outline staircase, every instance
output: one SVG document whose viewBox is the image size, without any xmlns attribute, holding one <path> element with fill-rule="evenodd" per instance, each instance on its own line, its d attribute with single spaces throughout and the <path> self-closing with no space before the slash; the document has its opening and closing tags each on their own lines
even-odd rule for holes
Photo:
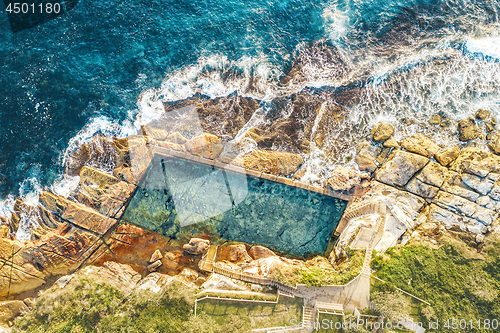
<svg viewBox="0 0 500 333">
<path fill-rule="evenodd" d="M 315 321 L 315 317 L 314 308 L 304 306 L 303 309 L 303 316 L 302 320 L 304 328 L 305 328 L 312 331 L 313 330 Z"/>
</svg>

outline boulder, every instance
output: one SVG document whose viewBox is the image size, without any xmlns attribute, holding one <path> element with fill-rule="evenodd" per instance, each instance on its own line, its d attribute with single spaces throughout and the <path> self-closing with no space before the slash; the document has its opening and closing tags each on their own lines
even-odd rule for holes
<svg viewBox="0 0 500 333">
<path fill-rule="evenodd" d="M 235 263 L 245 263 L 249 262 L 253 260 L 247 252 L 245 244 L 231 244 L 233 245 L 224 246 L 220 247 L 218 253 L 218 261 L 222 261 L 226 260 Z"/>
<path fill-rule="evenodd" d="M 78 200 L 85 205 L 93 208 L 103 214 L 110 216 L 119 218 L 123 213 L 122 209 L 131 196 L 136 186 L 124 181 L 120 181 L 118 178 L 87 166 L 84 166 L 80 172 L 80 187 L 78 195 Z"/>
<path fill-rule="evenodd" d="M 303 158 L 298 155 L 290 153 L 264 150 L 256 150 L 243 157 L 243 161 L 237 162 L 235 159 L 235 163 L 242 165 L 247 169 L 251 169 L 271 174 L 278 175 L 289 176 L 296 172 L 299 167 L 303 162 Z"/>
<path fill-rule="evenodd" d="M 437 125 L 441 123 L 442 119 L 443 118 L 439 115 L 435 115 L 429 119 L 429 123 L 435 125 Z"/>
<path fill-rule="evenodd" d="M 394 186 L 404 186 L 413 176 L 417 172 L 425 166 L 429 160 L 428 158 L 415 154 L 403 151 L 397 151 L 390 154 L 388 159 L 378 171 L 375 176 L 375 179 L 383 183 Z"/>
<path fill-rule="evenodd" d="M 332 189 L 336 191 L 348 191 L 360 183 L 360 173 L 355 170 L 344 168 L 346 167 L 336 167 L 327 182 Z"/>
<path fill-rule="evenodd" d="M 375 161 L 378 155 L 380 154 L 381 150 L 380 148 L 371 145 L 365 141 L 358 144 L 356 155 L 354 160 L 357 164 L 361 172 L 362 171 L 366 171 L 370 173 L 374 172 L 377 168 Z"/>
<path fill-rule="evenodd" d="M 147 268 L 149 272 L 153 272 L 157 270 L 162 264 L 161 260 L 158 260 L 154 262 L 147 266 Z"/>
<path fill-rule="evenodd" d="M 491 113 L 490 111 L 482 109 L 478 109 L 475 114 L 475 118 L 478 120 L 483 121 L 490 117 Z"/>
<path fill-rule="evenodd" d="M 207 252 L 210 245 L 210 241 L 208 240 L 197 238 L 191 238 L 188 244 L 183 245 L 183 250 L 188 253 L 196 255 L 201 254 L 203 254 Z"/>
<path fill-rule="evenodd" d="M 158 260 L 161 260 L 163 257 L 160 251 L 160 250 L 157 249 L 152 255 L 149 261 L 150 262 L 152 263 Z"/>
<path fill-rule="evenodd" d="M 395 128 L 392 124 L 385 122 L 380 122 L 380 123 L 373 127 L 371 133 L 374 141 L 383 141 L 390 138 L 393 135 Z"/>
<path fill-rule="evenodd" d="M 448 170 L 444 167 L 437 163 L 432 161 L 430 161 L 418 174 L 416 178 L 422 182 L 438 187 L 438 188 L 442 186 L 444 182 L 448 175 Z"/>
<path fill-rule="evenodd" d="M 396 139 L 395 138 L 391 136 L 390 138 L 385 141 L 384 140 L 383 146 L 387 148 L 398 148 L 400 146 Z"/>
<path fill-rule="evenodd" d="M 434 155 L 436 159 L 441 165 L 446 166 L 447 166 L 452 162 L 459 156 L 460 152 L 460 147 L 461 146 L 457 145 L 455 146 L 446 148 L 439 151 Z"/>
<path fill-rule="evenodd" d="M 433 140 L 426 136 L 420 133 L 418 133 L 406 138 L 401 142 L 401 146 L 408 151 L 416 153 L 429 158 L 434 156 L 436 152 L 438 152 L 440 148 Z"/>
<path fill-rule="evenodd" d="M 257 245 L 255 245 L 250 248 L 249 253 L 250 257 L 256 260 L 263 258 L 266 258 L 276 256 L 274 252 L 267 248 L 263 246 Z"/>
<path fill-rule="evenodd" d="M 143 125 L 145 126 L 141 126 L 141 133 L 142 135 L 150 137 L 151 139 L 160 140 L 165 140 L 168 136 L 169 134 L 167 130 L 160 128 L 155 128 L 149 125 Z"/>
<path fill-rule="evenodd" d="M 463 142 L 469 141 L 478 138 L 480 133 L 476 123 L 474 119 L 472 118 L 468 118 L 460 121 L 459 120 L 458 126 L 459 140 Z"/>
<path fill-rule="evenodd" d="M 500 171 L 500 157 L 476 147 L 468 147 L 463 149 L 458 157 L 455 161 L 450 164 L 450 169 L 457 172 L 461 173 L 463 172 L 479 176 L 480 177 L 485 177 L 492 172 L 496 172 Z"/>
</svg>

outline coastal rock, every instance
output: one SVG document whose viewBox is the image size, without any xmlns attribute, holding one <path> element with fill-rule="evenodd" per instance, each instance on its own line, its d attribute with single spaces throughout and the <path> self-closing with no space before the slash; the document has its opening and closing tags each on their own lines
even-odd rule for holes
<svg viewBox="0 0 500 333">
<path fill-rule="evenodd" d="M 448 175 L 448 169 L 435 162 L 431 161 L 420 171 L 416 177 L 422 182 L 438 187 L 438 188 L 442 186 L 444 182 Z"/>
<path fill-rule="evenodd" d="M 390 138 L 393 134 L 395 129 L 394 125 L 391 124 L 386 122 L 380 122 L 380 123 L 373 127 L 371 132 L 373 140 L 376 141 L 383 141 Z"/>
<path fill-rule="evenodd" d="M 107 217 L 88 207 L 71 201 L 63 197 L 55 195 L 46 191 L 39 194 L 39 200 L 48 210 L 61 217 L 61 218 L 82 228 L 96 233 L 102 235 L 104 235 L 108 230 L 116 225 L 117 220 Z"/>
<path fill-rule="evenodd" d="M 484 121 L 485 120 L 489 117 L 490 117 L 491 113 L 490 111 L 482 109 L 478 109 L 475 114 L 475 118 L 478 120 Z"/>
<path fill-rule="evenodd" d="M 152 255 L 149 261 L 150 262 L 154 262 L 162 259 L 163 257 L 160 251 L 160 250 L 157 249 Z"/>
<path fill-rule="evenodd" d="M 245 288 L 243 284 L 238 280 L 233 279 L 217 274 L 213 273 L 201 287 L 202 289 L 223 290 L 244 290 Z"/>
<path fill-rule="evenodd" d="M 158 260 L 156 261 L 151 264 L 147 266 L 147 268 L 149 272 L 153 272 L 157 270 L 162 264 L 161 260 Z"/>
<path fill-rule="evenodd" d="M 114 144 L 118 153 L 116 167 L 126 166 L 130 167 L 134 179 L 134 183 L 137 184 L 146 170 L 152 160 L 153 154 L 149 146 L 152 139 L 146 136 L 140 135 L 133 135 L 126 138 L 115 140 Z"/>
<path fill-rule="evenodd" d="M 423 168 L 429 160 L 428 158 L 415 154 L 403 151 L 396 151 L 389 156 L 388 161 L 376 172 L 375 179 L 386 184 L 394 186 L 396 185 L 403 186 L 412 178 L 414 174 Z"/>
<path fill-rule="evenodd" d="M 485 195 L 489 193 L 493 186 L 494 182 L 487 178 L 481 178 L 477 176 L 468 174 L 464 173 L 466 174 L 462 174 L 461 178 L 462 182 L 470 188 L 479 193 L 483 195 Z"/>
<path fill-rule="evenodd" d="M 395 138 L 391 136 L 390 138 L 385 141 L 384 140 L 383 146 L 387 148 L 399 148 L 400 146 L 396 139 Z"/>
<path fill-rule="evenodd" d="M 435 154 L 435 156 L 436 160 L 442 165 L 447 166 L 452 162 L 459 156 L 460 152 L 460 147 L 461 146 L 457 145 L 455 146 L 446 148 L 439 151 Z"/>
<path fill-rule="evenodd" d="M 323 40 L 318 40 L 307 46 L 303 47 L 295 58 L 290 68 L 284 76 L 279 81 L 283 85 L 294 83 L 321 81 L 328 80 L 339 80 L 346 75 L 351 70 L 348 62 L 337 48 L 330 43 Z"/>
<path fill-rule="evenodd" d="M 212 98 L 206 98 L 197 96 L 176 102 L 169 102 L 164 104 L 165 116 L 154 124 L 168 130 L 173 133 L 177 131 L 179 133 L 186 136 L 194 132 L 192 127 L 194 123 L 205 131 L 220 136 L 227 135 L 234 138 L 238 132 L 250 119 L 259 106 L 260 101 L 256 99 L 247 97 L 242 97 L 237 94 L 232 94 L 228 96 Z M 184 114 L 185 117 L 169 117 L 169 114 L 175 113 L 176 111 L 185 109 L 187 107 L 191 107 L 193 111 L 188 114 Z M 182 144 L 185 142 L 180 142 L 167 138 L 168 141 Z"/>
<path fill-rule="evenodd" d="M 176 277 L 187 283 L 195 283 L 199 275 L 195 270 L 188 268 L 183 268 L 181 272 Z"/>
<path fill-rule="evenodd" d="M 202 133 L 189 140 L 185 144 L 186 150 L 192 154 L 204 157 L 210 159 L 214 159 L 219 156 L 223 149 L 223 145 L 220 143 L 220 139 L 215 135 L 208 133 Z"/>
<path fill-rule="evenodd" d="M 290 153 L 262 150 L 256 150 L 243 157 L 243 161 L 237 162 L 235 159 L 235 163 L 243 164 L 246 169 L 251 169 L 271 174 L 289 176 L 295 172 L 303 162 L 303 158 L 298 155 Z"/>
<path fill-rule="evenodd" d="M 188 244 L 183 245 L 183 250 L 188 253 L 196 255 L 205 253 L 208 249 L 210 245 L 210 241 L 208 240 L 197 238 L 191 238 Z"/>
<path fill-rule="evenodd" d="M 267 248 L 263 246 L 257 245 L 255 245 L 250 248 L 249 253 L 250 257 L 255 260 L 276 256 L 274 252 Z"/>
<path fill-rule="evenodd" d="M 374 172 L 377 168 L 377 165 L 375 163 L 376 157 L 380 154 L 381 150 L 380 148 L 371 145 L 365 141 L 360 143 L 359 142 L 357 149 L 356 156 L 354 160 L 357 164 L 361 172 L 362 171 L 366 171 L 370 173 Z"/>
<path fill-rule="evenodd" d="M 160 140 L 164 140 L 168 137 L 169 133 L 165 129 L 159 128 L 155 128 L 149 125 L 145 125 L 141 127 L 141 134 L 145 136 L 152 138 L 150 139 Z"/>
<path fill-rule="evenodd" d="M 15 318 L 23 313 L 28 312 L 29 310 L 25 303 L 19 300 L 11 300 L 5 301 L 0 302 L 0 324 L 6 324 L 13 321 Z"/>
<path fill-rule="evenodd" d="M 223 246 L 219 248 L 218 255 L 218 261 L 222 261 L 226 260 L 235 263 L 239 263 L 243 262 L 246 263 L 254 260 L 248 255 L 245 244 L 232 244 L 234 245 Z"/>
<path fill-rule="evenodd" d="M 498 182 L 493 185 L 491 190 L 488 195 L 491 199 L 498 201 L 500 201 L 500 183 Z"/>
<path fill-rule="evenodd" d="M 401 142 L 401 146 L 408 151 L 416 153 L 422 155 L 426 157 L 434 157 L 435 153 L 439 151 L 440 147 L 431 139 L 420 133 L 418 133 L 406 138 Z"/>
<path fill-rule="evenodd" d="M 485 225 L 489 225 L 498 217 L 497 213 L 489 209 L 482 207 L 475 203 L 467 200 L 461 197 L 444 192 L 440 190 L 432 202 L 439 206 L 457 214 L 462 214 L 478 221 Z"/>
<path fill-rule="evenodd" d="M 479 176 L 480 177 L 486 177 L 491 172 L 500 171 L 500 157 L 476 147 L 468 147 L 463 149 L 458 157 L 455 161 L 450 164 L 450 169 L 457 172 L 461 173 L 463 172 Z"/>
<path fill-rule="evenodd" d="M 78 147 L 74 152 L 70 153 L 65 162 L 65 173 L 71 176 L 77 176 L 80 172 L 81 168 L 85 165 L 97 167 L 97 168 L 105 166 L 112 168 L 118 163 L 118 154 L 114 139 L 99 135 L 95 135 L 87 142 Z"/>
<path fill-rule="evenodd" d="M 430 206 L 429 218 L 429 222 L 437 222 L 442 224 L 448 229 L 453 227 L 457 227 L 464 231 L 468 231 L 477 234 L 486 232 L 487 230 L 486 226 L 477 221 L 477 220 L 460 215 L 458 215 L 446 209 L 440 207 L 432 203 Z"/>
<path fill-rule="evenodd" d="M 122 208 L 129 199 L 135 189 L 135 186 L 103 172 L 86 166 L 84 166 L 80 172 L 80 189 L 78 195 L 79 201 L 89 207 L 91 207 L 103 214 L 110 216 L 119 218 L 123 212 Z"/>
<path fill-rule="evenodd" d="M 141 279 L 141 275 L 134 270 L 128 265 L 121 264 L 111 261 L 103 263 L 102 267 L 92 266 L 88 266 L 79 271 L 78 275 L 90 278 L 99 283 L 105 283 L 129 295 L 133 291 L 137 284 Z"/>
<path fill-rule="evenodd" d="M 327 182 L 332 189 L 336 191 L 348 191 L 358 184 L 359 184 L 360 180 L 360 174 L 356 170 L 348 169 L 344 167 L 336 167 Z"/>
<path fill-rule="evenodd" d="M 422 197 L 427 198 L 432 198 L 436 196 L 438 191 L 439 191 L 439 188 L 425 183 L 416 178 L 414 178 L 407 184 L 406 188 L 408 191 Z"/>
<path fill-rule="evenodd" d="M 183 135 L 176 131 L 176 132 L 173 133 L 167 136 L 166 140 L 173 143 L 181 145 L 185 144 L 188 141 Z"/>
<path fill-rule="evenodd" d="M 480 196 L 480 194 L 470 190 L 463 184 L 461 179 L 461 175 L 453 171 L 449 171 L 448 176 L 443 184 L 441 189 L 449 193 L 457 195 L 466 199 L 470 201 L 475 202 Z"/>
<path fill-rule="evenodd" d="M 473 140 L 479 137 L 479 130 L 475 121 L 473 118 L 469 118 L 459 121 L 458 126 L 459 140 L 463 142 Z"/>
</svg>

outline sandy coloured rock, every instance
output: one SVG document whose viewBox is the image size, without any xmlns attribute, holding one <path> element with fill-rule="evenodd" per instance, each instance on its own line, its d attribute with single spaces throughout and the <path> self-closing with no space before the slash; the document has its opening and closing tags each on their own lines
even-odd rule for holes
<svg viewBox="0 0 500 333">
<path fill-rule="evenodd" d="M 258 245 L 255 245 L 250 248 L 249 252 L 250 257 L 254 259 L 254 260 L 276 256 L 276 254 L 272 251 L 266 247 Z"/>
<path fill-rule="evenodd" d="M 255 150 L 238 161 L 234 160 L 236 164 L 243 165 L 246 169 L 250 169 L 276 175 L 290 176 L 296 171 L 303 162 L 303 158 L 300 156 L 292 153 L 262 150 Z"/>
<path fill-rule="evenodd" d="M 426 157 L 433 157 L 440 148 L 433 140 L 426 136 L 420 133 L 418 133 L 406 138 L 401 142 L 401 146 L 408 151 L 416 153 Z"/>
<path fill-rule="evenodd" d="M 457 145 L 455 146 L 446 148 L 439 151 L 434 155 L 436 159 L 441 165 L 446 166 L 447 166 L 452 162 L 459 156 L 460 152 L 460 147 L 461 146 Z"/>
<path fill-rule="evenodd" d="M 389 138 L 393 135 L 395 129 L 394 125 L 391 124 L 386 122 L 381 122 L 379 123 L 373 127 L 371 132 L 373 140 L 376 141 L 383 141 Z"/>
<path fill-rule="evenodd" d="M 479 137 L 479 130 L 475 121 L 473 118 L 469 118 L 459 121 L 458 126 L 459 140 L 463 142 L 473 140 Z"/>
<path fill-rule="evenodd" d="M 344 167 L 336 167 L 327 182 L 332 189 L 336 191 L 348 191 L 360 183 L 360 174 L 356 170 L 348 169 Z"/>
<path fill-rule="evenodd" d="M 423 168 L 428 163 L 429 159 L 420 155 L 415 154 L 399 150 L 401 151 L 392 152 L 388 159 L 378 171 L 375 176 L 375 179 L 383 183 L 394 186 L 394 185 L 403 186 L 412 178 L 414 174 Z"/>
<path fill-rule="evenodd" d="M 400 147 L 400 146 L 396 139 L 392 136 L 390 138 L 383 142 L 383 146 L 387 148 L 396 148 Z"/>
<path fill-rule="evenodd" d="M 188 244 L 184 244 L 183 246 L 183 250 L 188 253 L 196 255 L 205 253 L 208 249 L 210 245 L 210 241 L 208 240 L 197 238 L 191 238 Z"/>
<path fill-rule="evenodd" d="M 437 187 L 441 187 L 448 175 L 448 170 L 444 167 L 437 163 L 432 161 L 431 161 L 417 174 L 416 178 L 423 182 Z"/>
<path fill-rule="evenodd" d="M 364 141 L 359 143 L 357 149 L 356 155 L 354 160 L 358 166 L 360 171 L 365 171 L 370 173 L 374 172 L 377 168 L 375 161 L 377 157 L 380 153 L 381 149 L 377 147 L 370 145 L 368 142 Z"/>
</svg>

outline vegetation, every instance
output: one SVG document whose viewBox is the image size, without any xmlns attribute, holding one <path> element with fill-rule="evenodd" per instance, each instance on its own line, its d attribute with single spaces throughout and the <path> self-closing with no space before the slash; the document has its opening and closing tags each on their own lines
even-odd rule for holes
<svg viewBox="0 0 500 333">
<path fill-rule="evenodd" d="M 259 300 L 272 301 L 276 301 L 277 297 L 277 294 L 254 293 L 245 293 L 234 291 L 236 292 L 225 292 L 207 291 L 209 292 L 204 292 L 198 295 L 198 298 L 202 298 L 206 296 L 225 298 L 239 299 L 248 300 Z"/>
<path fill-rule="evenodd" d="M 194 318 L 194 304 L 195 294 L 180 283 L 169 285 L 157 294 L 147 291 L 135 292 L 128 296 L 104 283 L 98 283 L 87 278 L 75 278 L 64 288 L 55 287 L 42 294 L 31 312 L 16 320 L 13 332 L 69 332 L 73 333 L 100 332 L 127 332 L 206 333 L 248 332 L 255 327 L 280 326 L 294 318 L 301 319 L 302 299 L 281 298 L 278 304 L 255 303 L 232 301 L 223 301 L 208 299 L 198 302 L 198 315 Z M 275 300 L 277 295 L 262 295 L 263 298 Z M 236 295 L 221 294 L 215 296 L 232 297 Z"/>
<path fill-rule="evenodd" d="M 363 263 L 365 251 L 359 251 L 348 250 L 347 255 L 348 255 L 347 259 L 336 267 L 314 267 L 300 269 L 288 266 L 284 268 L 276 269 L 271 273 L 271 277 L 279 281 L 293 286 L 296 284 L 305 284 L 308 286 L 343 285 L 350 281 L 360 273 Z"/>
<path fill-rule="evenodd" d="M 293 318 L 297 322 L 301 322 L 302 313 L 303 299 L 299 298 L 280 297 L 279 302 L 275 304 L 257 303 L 206 299 L 199 302 L 197 308 L 198 313 L 207 315 L 215 321 L 214 325 L 219 327 L 228 323 L 239 323 L 244 332 L 249 332 L 255 328 L 259 328 L 285 326 L 289 326 L 293 324 Z M 232 327 L 225 332 L 233 332 Z"/>
<path fill-rule="evenodd" d="M 407 306 L 394 306 L 394 299 L 397 287 L 410 293 L 430 303 L 432 306 L 423 306 L 417 315 L 417 319 L 427 324 L 428 320 L 439 321 L 439 332 L 454 332 L 452 319 L 457 319 L 458 324 L 462 323 L 461 332 L 489 332 L 496 329 L 496 320 L 500 320 L 500 256 L 497 250 L 498 244 L 493 245 L 485 256 L 473 255 L 469 251 L 449 241 L 438 249 L 432 249 L 426 246 L 417 244 L 388 250 L 384 256 L 376 256 L 372 261 L 372 268 L 377 271 L 375 275 L 389 283 L 376 285 L 371 298 L 377 301 L 380 312 L 388 316 L 387 309 L 401 310 Z M 384 306 L 392 302 L 390 306 Z"/>
</svg>

